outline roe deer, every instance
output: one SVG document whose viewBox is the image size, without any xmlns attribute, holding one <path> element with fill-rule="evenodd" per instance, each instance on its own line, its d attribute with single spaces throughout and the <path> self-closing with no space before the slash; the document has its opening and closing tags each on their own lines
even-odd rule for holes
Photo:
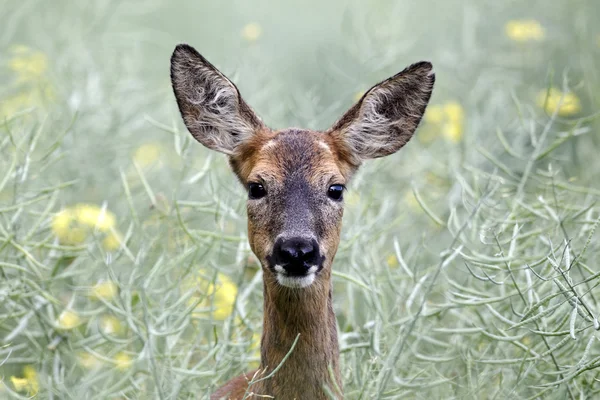
<svg viewBox="0 0 600 400">
<path fill-rule="evenodd" d="M 343 398 L 336 323 L 332 302 L 331 266 L 339 244 L 343 210 L 343 194 L 350 178 L 364 160 L 390 155 L 402 147 L 410 140 L 422 117 L 432 92 L 435 78 L 430 62 L 419 62 L 371 88 L 327 131 L 315 131 L 292 128 L 275 131 L 268 128 L 244 101 L 235 85 L 193 48 L 183 44 L 177 46 L 171 58 L 171 80 L 177 102 L 185 124 L 195 139 L 206 147 L 227 154 L 232 169 L 248 192 L 247 210 L 249 242 L 263 269 L 264 312 L 260 370 L 267 377 L 281 362 L 298 336 L 296 346 L 277 372 L 271 378 L 261 380 L 248 387 L 254 372 L 236 377 L 214 393 L 210 399 L 242 399 L 246 393 L 253 393 L 258 398 L 271 396 L 278 400 L 305 399 L 316 400 L 328 398 L 327 391 L 339 398 Z"/>
</svg>

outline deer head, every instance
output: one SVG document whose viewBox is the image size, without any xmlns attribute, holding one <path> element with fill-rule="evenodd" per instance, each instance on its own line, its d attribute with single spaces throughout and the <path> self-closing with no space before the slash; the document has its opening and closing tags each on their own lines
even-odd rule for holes
<svg viewBox="0 0 600 400">
<path fill-rule="evenodd" d="M 290 288 L 304 289 L 323 279 L 329 280 L 331 266 L 339 243 L 343 211 L 343 200 L 345 189 L 353 174 L 363 161 L 395 153 L 410 140 L 421 119 L 432 92 L 435 77 L 430 62 L 421 62 L 413 65 L 370 89 L 327 131 L 315 131 L 291 128 L 276 131 L 268 128 L 245 102 L 234 84 L 194 49 L 187 45 L 178 45 L 171 58 L 171 79 L 178 105 L 186 126 L 195 139 L 207 147 L 227 155 L 232 169 L 248 193 L 247 207 L 249 240 L 251 248 L 262 264 L 265 282 Z"/>
</svg>

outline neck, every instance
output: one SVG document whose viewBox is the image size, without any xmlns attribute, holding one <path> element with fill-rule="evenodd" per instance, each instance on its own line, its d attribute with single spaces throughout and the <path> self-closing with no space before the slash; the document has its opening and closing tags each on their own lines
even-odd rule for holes
<svg viewBox="0 0 600 400">
<path fill-rule="evenodd" d="M 268 375 L 281 364 L 285 356 L 289 353 L 294 342 L 298 336 L 296 345 L 288 357 L 273 376 L 254 385 L 250 388 L 254 393 L 274 396 L 276 398 L 285 398 L 328 399 L 323 388 L 327 387 L 331 393 L 337 393 L 336 387 L 341 389 L 341 378 L 339 368 L 339 353 L 335 315 L 332 306 L 332 290 L 329 271 L 325 269 L 310 287 L 300 289 L 294 289 L 280 286 L 267 270 L 264 277 L 264 325 L 261 346 L 261 370 L 265 371 L 264 376 Z"/>
</svg>

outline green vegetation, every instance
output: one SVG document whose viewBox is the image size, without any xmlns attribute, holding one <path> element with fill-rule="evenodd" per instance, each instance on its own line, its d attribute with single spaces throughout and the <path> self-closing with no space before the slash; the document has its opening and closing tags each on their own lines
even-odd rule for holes
<svg viewBox="0 0 600 400">
<path fill-rule="evenodd" d="M 188 41 L 234 80 L 250 105 L 273 127 L 327 128 L 369 86 L 424 58 L 436 66 L 437 83 L 429 109 L 415 139 L 396 155 L 364 165 L 348 191 L 342 243 L 334 266 L 334 297 L 339 326 L 345 391 L 348 399 L 445 398 L 469 399 L 540 398 L 596 398 L 600 390 L 600 287 L 600 178 L 600 4 L 595 0 L 556 1 L 407 1 L 295 2 L 243 1 L 53 2 L 0 0 L 0 331 L 0 398 L 98 399 L 201 398 L 233 376 L 257 366 L 262 313 L 262 276 L 246 240 L 244 192 L 229 170 L 225 158 L 198 145 L 183 127 L 169 84 L 169 57 L 176 43 Z"/>
</svg>

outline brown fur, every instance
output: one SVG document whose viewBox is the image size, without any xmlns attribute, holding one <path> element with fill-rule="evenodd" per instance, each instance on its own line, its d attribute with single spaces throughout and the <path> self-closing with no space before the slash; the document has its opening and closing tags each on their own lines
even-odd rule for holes
<svg viewBox="0 0 600 400">
<path fill-rule="evenodd" d="M 251 372 L 238 376 L 230 381 L 220 388 L 210 396 L 210 400 L 230 400 L 242 399 L 246 393 L 248 387 L 248 383 L 256 376 L 258 371 L 256 370 Z"/>
<path fill-rule="evenodd" d="M 181 44 L 176 48 L 171 61 L 171 73 L 174 90 L 181 113 L 188 128 L 197 140 L 208 147 L 227 154 L 233 170 L 244 187 L 250 183 L 263 185 L 266 195 L 248 200 L 248 230 L 250 247 L 262 264 L 264 285 L 264 315 L 261 345 L 261 362 L 259 370 L 234 378 L 214 393 L 210 399 L 241 399 L 248 393 L 257 398 L 268 396 L 283 400 L 292 399 L 326 400 L 325 387 L 338 398 L 343 398 L 336 321 L 332 303 L 331 267 L 340 239 L 343 203 L 327 196 L 330 185 L 346 185 L 364 160 L 394 153 L 408 142 L 420 121 L 432 91 L 434 79 L 430 64 L 423 62 L 414 65 L 373 87 L 326 132 L 293 129 L 274 131 L 266 127 L 243 100 L 234 84 L 191 47 Z M 285 234 L 317 238 L 321 265 L 312 282 L 302 288 L 280 285 L 276 270 L 268 261 L 276 239 Z M 296 346 L 282 365 L 283 360 L 290 351 L 297 337 Z M 266 378 L 278 365 L 279 369 L 271 378 Z"/>
</svg>

